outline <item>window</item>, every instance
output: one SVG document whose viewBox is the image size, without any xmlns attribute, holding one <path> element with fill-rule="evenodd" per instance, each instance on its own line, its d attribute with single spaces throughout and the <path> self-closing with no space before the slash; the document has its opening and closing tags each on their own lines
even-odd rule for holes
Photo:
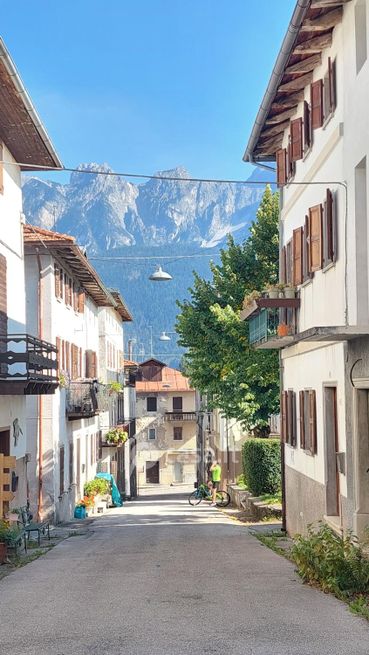
<svg viewBox="0 0 369 655">
<path fill-rule="evenodd" d="M 59 486 L 59 495 L 61 496 L 64 492 L 64 446 L 59 447 L 59 471 L 60 475 Z"/>
<path fill-rule="evenodd" d="M 337 258 L 337 233 L 336 210 L 336 202 L 333 194 L 330 189 L 326 189 L 326 200 L 324 204 L 323 225 L 323 266 L 325 267 L 331 263 L 335 262 Z"/>
<path fill-rule="evenodd" d="M 183 404 L 183 398 L 181 397 L 173 397 L 173 411 L 175 411 L 182 412 Z"/>
<path fill-rule="evenodd" d="M 303 118 L 303 122 L 304 144 L 304 154 L 308 151 L 312 143 L 311 132 L 311 116 L 310 107 L 308 102 L 304 101 Z"/>
<path fill-rule="evenodd" d="M 176 440 L 182 440 L 183 438 L 182 431 L 182 427 L 174 427 L 173 430 L 173 439 Z"/>
<path fill-rule="evenodd" d="M 286 443 L 295 448 L 297 442 L 296 427 L 296 395 L 293 390 L 290 390 L 282 392 L 281 412 L 282 426 L 282 440 Z"/>
<path fill-rule="evenodd" d="M 366 0 L 358 0 L 355 6 L 355 33 L 356 55 L 356 72 L 359 73 L 367 58 L 367 30 L 366 25 L 367 21 L 366 10 Z"/>
<path fill-rule="evenodd" d="M 313 129 L 322 127 L 323 123 L 323 82 L 321 79 L 311 84 L 311 124 Z"/>
<path fill-rule="evenodd" d="M 317 437 L 316 414 L 316 394 L 315 390 L 303 390 L 299 392 L 299 406 L 300 414 L 299 418 L 300 428 L 300 448 L 308 452 L 314 456 L 317 452 Z"/>
<path fill-rule="evenodd" d="M 156 438 L 156 428 L 149 428 L 148 433 L 148 439 L 151 440 L 155 440 Z"/>
<path fill-rule="evenodd" d="M 157 398 L 155 397 L 147 397 L 147 411 L 154 412 L 158 411 L 157 410 Z"/>
<path fill-rule="evenodd" d="M 336 107 L 336 66 L 335 62 L 328 58 L 328 69 L 326 74 L 324 77 L 324 121 L 328 118 L 331 113 L 333 113 Z"/>
</svg>

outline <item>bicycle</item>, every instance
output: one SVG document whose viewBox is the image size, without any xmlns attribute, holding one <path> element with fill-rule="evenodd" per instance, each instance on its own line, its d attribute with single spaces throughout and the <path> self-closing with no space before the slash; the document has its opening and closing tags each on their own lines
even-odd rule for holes
<svg viewBox="0 0 369 655">
<path fill-rule="evenodd" d="M 212 493 L 206 484 L 201 484 L 189 495 L 188 501 L 191 506 L 195 506 L 201 503 L 202 500 L 212 501 Z M 218 490 L 216 494 L 216 507 L 224 507 L 228 506 L 231 500 L 230 495 L 226 492 L 222 490 Z"/>
</svg>

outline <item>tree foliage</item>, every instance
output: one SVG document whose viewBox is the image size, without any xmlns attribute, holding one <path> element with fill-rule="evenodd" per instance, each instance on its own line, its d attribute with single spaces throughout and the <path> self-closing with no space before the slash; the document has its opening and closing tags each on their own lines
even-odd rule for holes
<svg viewBox="0 0 369 655">
<path fill-rule="evenodd" d="M 221 252 L 221 262 L 217 265 L 211 264 L 211 280 L 206 280 L 195 273 L 193 286 L 190 290 L 190 300 L 178 303 L 180 311 L 177 317 L 176 329 L 180 338 L 178 343 L 187 349 L 183 362 L 184 369 L 194 387 L 211 398 L 212 405 L 220 408 L 226 417 L 241 420 L 250 429 L 262 428 L 267 425 L 268 415 L 278 410 L 279 392 L 278 355 L 273 351 L 256 351 L 248 345 L 248 322 L 240 320 L 240 312 L 245 294 L 255 290 L 263 290 L 266 284 L 278 281 L 278 195 L 267 186 L 248 237 L 242 244 L 236 244 L 230 235 L 226 247 Z"/>
</svg>

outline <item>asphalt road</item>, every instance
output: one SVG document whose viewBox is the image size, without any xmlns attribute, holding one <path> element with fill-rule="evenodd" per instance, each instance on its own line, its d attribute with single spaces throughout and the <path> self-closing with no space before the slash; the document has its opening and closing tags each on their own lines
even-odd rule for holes
<svg viewBox="0 0 369 655">
<path fill-rule="evenodd" d="M 362 619 L 351 615 L 345 605 L 331 597 L 301 584 L 295 575 L 291 564 L 265 547 L 249 534 L 248 529 L 233 522 L 215 509 L 203 505 L 191 509 L 183 495 L 145 496 L 106 515 L 92 524 L 90 534 L 70 538 L 57 546 L 46 555 L 0 581 L 0 653 L 5 655 L 188 655 L 208 654 L 237 655 L 369 655 L 369 624 Z"/>
</svg>

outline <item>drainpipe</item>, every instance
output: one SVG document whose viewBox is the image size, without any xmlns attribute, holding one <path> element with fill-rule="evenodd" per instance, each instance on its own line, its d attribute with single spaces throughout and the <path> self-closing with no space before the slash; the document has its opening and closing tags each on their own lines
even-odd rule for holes
<svg viewBox="0 0 369 655">
<path fill-rule="evenodd" d="M 38 463 L 39 467 L 38 476 L 38 520 L 42 521 L 43 499 L 42 489 L 43 467 L 43 404 L 42 395 L 39 393 L 38 400 Z M 38 249 L 36 249 L 37 254 L 38 274 L 38 321 L 38 335 L 41 340 L 43 337 L 42 312 L 42 270 L 41 261 Z"/>
<path fill-rule="evenodd" d="M 286 490 L 285 467 L 285 444 L 282 437 L 280 441 L 281 455 L 281 481 L 282 503 L 282 530 L 285 531 L 287 526 L 286 519 Z M 281 188 L 279 194 L 279 253 L 281 253 L 281 246 L 283 243 L 284 233 L 282 217 L 281 218 L 283 203 L 283 188 Z M 281 350 L 280 352 L 279 359 L 280 392 L 282 393 L 284 386 L 284 367 Z M 281 273 L 281 260 L 279 268 Z"/>
</svg>

